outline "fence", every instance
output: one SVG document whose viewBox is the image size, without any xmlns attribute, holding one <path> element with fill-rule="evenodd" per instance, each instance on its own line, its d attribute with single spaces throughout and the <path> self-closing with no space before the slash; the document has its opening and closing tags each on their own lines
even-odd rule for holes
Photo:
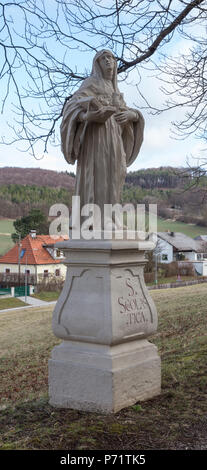
<svg viewBox="0 0 207 470">
<path fill-rule="evenodd" d="M 0 288 L 0 296 L 3 296 L 8 295 L 14 297 L 22 297 L 26 295 L 27 296 L 29 296 L 33 294 L 34 292 L 34 286 L 28 285 L 26 287 L 24 286 L 13 286 L 10 288 Z"/>
<path fill-rule="evenodd" d="M 178 281 L 175 283 L 158 284 L 153 286 L 147 286 L 148 290 L 162 289 L 169 288 L 173 288 L 189 286 L 191 285 L 203 283 L 207 283 L 207 278 L 202 278 L 202 279 L 187 281 Z"/>
<path fill-rule="evenodd" d="M 30 286 L 24 287 L 26 286 L 18 286 L 20 287 L 15 287 L 14 290 L 14 296 L 17 297 L 21 297 L 25 296 L 25 292 L 26 290 L 26 295 L 29 295 L 30 293 Z"/>
<path fill-rule="evenodd" d="M 24 286 L 25 284 L 25 274 L 21 274 L 19 278 L 19 275 L 16 273 L 8 273 L 10 274 L 4 273 L 0 273 L 0 285 L 3 289 L 6 288 L 14 286 Z M 36 275 L 35 275 L 29 274 L 31 275 L 27 275 L 27 284 L 30 285 L 36 285 L 37 283 Z"/>
<path fill-rule="evenodd" d="M 0 295 L 11 295 L 11 288 L 0 288 Z"/>
</svg>

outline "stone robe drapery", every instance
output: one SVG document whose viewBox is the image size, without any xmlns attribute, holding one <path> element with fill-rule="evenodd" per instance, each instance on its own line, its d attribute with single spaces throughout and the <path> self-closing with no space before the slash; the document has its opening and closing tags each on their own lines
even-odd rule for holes
<svg viewBox="0 0 207 470">
<path fill-rule="evenodd" d="M 113 114 L 103 123 L 95 122 L 80 122 L 79 117 L 81 112 L 89 110 L 94 110 L 94 98 L 99 107 L 113 106 L 113 95 L 115 93 L 119 103 L 116 108 L 116 112 L 130 109 L 126 105 L 117 87 L 116 80 L 116 69 L 113 78 L 111 82 L 103 78 L 98 61 L 100 54 L 99 52 L 94 59 L 92 74 L 89 78 L 85 80 L 79 89 L 66 104 L 63 113 L 63 119 L 61 125 L 61 133 L 62 151 L 68 163 L 74 164 L 77 159 L 77 168 L 75 194 L 80 196 L 80 207 L 86 204 L 98 204 L 102 212 L 105 204 L 112 204 L 119 203 L 122 189 L 126 175 L 126 167 L 132 164 L 139 152 L 143 139 L 144 120 L 142 115 L 139 111 L 135 110 L 137 119 L 133 121 L 129 121 L 123 125 L 118 124 Z"/>
</svg>

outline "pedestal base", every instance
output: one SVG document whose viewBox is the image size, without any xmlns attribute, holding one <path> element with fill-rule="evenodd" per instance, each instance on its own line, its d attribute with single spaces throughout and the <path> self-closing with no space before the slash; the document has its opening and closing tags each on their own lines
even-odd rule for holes
<svg viewBox="0 0 207 470">
<path fill-rule="evenodd" d="M 138 250 L 137 242 L 119 241 L 79 241 L 69 241 L 57 246 L 65 252 L 66 258 L 65 263 L 68 267 L 66 280 L 63 289 L 53 313 L 53 330 L 55 335 L 64 340 L 62 344 L 54 348 L 49 365 L 49 388 L 50 404 L 54 406 L 101 412 L 116 412 L 139 401 L 148 399 L 160 393 L 160 377 L 161 373 L 160 360 L 155 346 L 145 339 L 157 330 L 157 312 L 144 281 L 143 271 L 146 261 L 143 251 Z"/>
<path fill-rule="evenodd" d="M 153 397 L 159 394 L 161 386 L 160 359 L 157 353 L 157 348 L 146 340 L 136 340 L 131 342 L 113 346 L 107 346 L 83 343 L 69 342 L 65 342 L 53 349 L 51 360 L 49 362 L 49 386 L 50 404 L 55 407 L 77 409 L 81 410 L 103 412 L 105 413 L 116 412 L 123 408 L 134 404 L 138 401 L 142 401 Z"/>
</svg>

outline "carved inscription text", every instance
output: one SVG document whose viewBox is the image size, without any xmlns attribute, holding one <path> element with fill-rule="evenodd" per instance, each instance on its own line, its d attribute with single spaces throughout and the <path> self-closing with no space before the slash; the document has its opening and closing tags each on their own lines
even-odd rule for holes
<svg viewBox="0 0 207 470">
<path fill-rule="evenodd" d="M 133 287 L 131 279 L 127 278 L 125 281 L 125 285 L 127 289 L 127 293 L 123 296 L 118 297 L 118 303 L 120 307 L 120 314 L 126 315 L 126 325 L 131 325 L 149 322 L 144 313 L 144 308 L 147 304 L 146 300 L 138 297 L 138 293 L 134 287 Z"/>
</svg>

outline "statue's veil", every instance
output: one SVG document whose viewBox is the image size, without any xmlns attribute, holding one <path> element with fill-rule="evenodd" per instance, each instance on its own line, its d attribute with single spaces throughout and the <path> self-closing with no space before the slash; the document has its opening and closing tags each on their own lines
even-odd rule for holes
<svg viewBox="0 0 207 470">
<path fill-rule="evenodd" d="M 97 52 L 93 60 L 92 70 L 91 75 L 91 77 L 95 77 L 100 79 L 104 78 L 103 77 L 102 71 L 98 60 L 104 53 L 110 54 L 114 60 L 114 68 L 112 80 L 114 91 L 120 93 L 118 89 L 117 80 L 117 65 L 115 56 L 113 55 L 111 51 L 103 49 L 103 50 Z"/>
</svg>

